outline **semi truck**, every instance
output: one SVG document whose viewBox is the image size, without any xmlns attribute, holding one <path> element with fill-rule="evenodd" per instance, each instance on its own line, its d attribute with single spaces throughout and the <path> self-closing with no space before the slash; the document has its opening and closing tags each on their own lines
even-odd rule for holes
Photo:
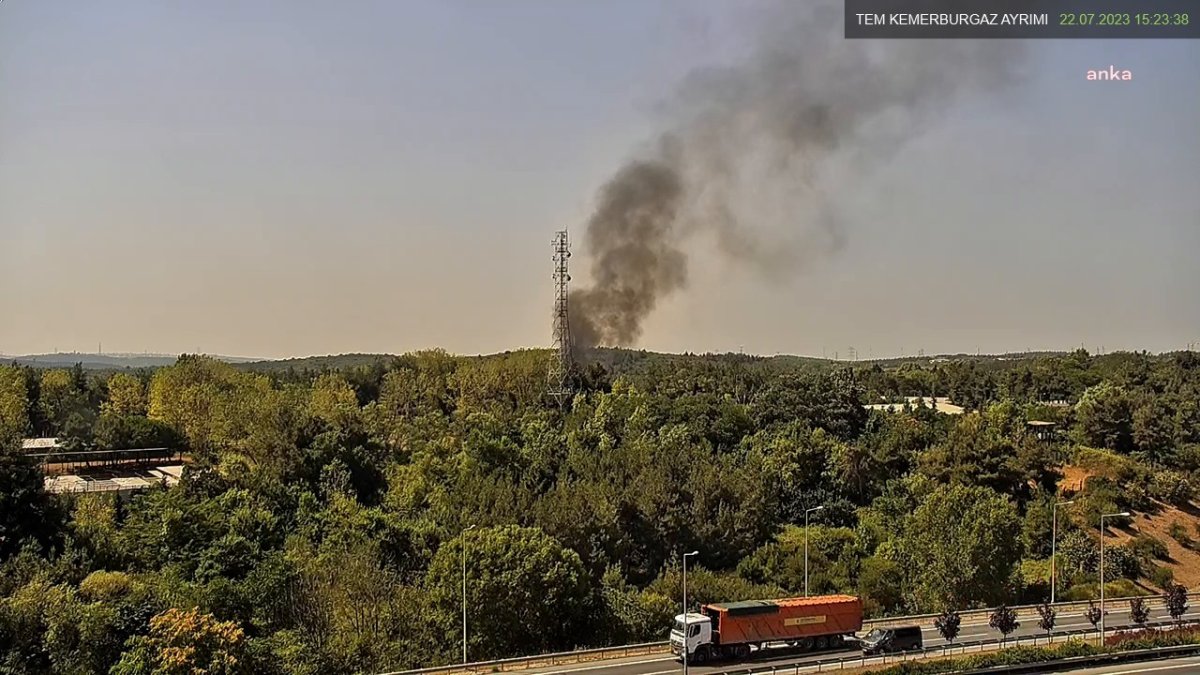
<svg viewBox="0 0 1200 675">
<path fill-rule="evenodd" d="M 863 614 L 861 599 L 846 595 L 821 596 L 767 600 L 758 600 L 702 605 L 699 611 L 677 615 L 670 636 L 671 651 L 682 659 L 685 649 L 689 663 L 697 664 L 717 660 L 740 660 L 748 658 L 753 650 L 780 647 L 788 647 L 803 651 L 838 648 L 862 628 Z"/>
</svg>

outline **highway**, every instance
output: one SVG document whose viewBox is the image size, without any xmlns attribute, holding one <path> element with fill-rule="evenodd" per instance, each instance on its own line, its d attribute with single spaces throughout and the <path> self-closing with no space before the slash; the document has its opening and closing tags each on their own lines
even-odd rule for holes
<svg viewBox="0 0 1200 675">
<path fill-rule="evenodd" d="M 1200 675 L 1200 657 L 1185 658 L 1135 663 L 1116 664 L 1107 666 L 1063 671 L 1082 675 L 1132 675 L 1157 672 L 1167 675 Z"/>
<path fill-rule="evenodd" d="M 526 674 L 619 675 L 673 675 L 681 671 L 682 665 L 675 656 L 660 654 L 524 670 Z M 815 654 L 796 655 L 765 650 L 762 654 L 741 663 L 724 662 L 710 665 L 689 667 L 690 675 L 710 675 L 732 670 L 770 671 L 774 667 L 798 668 L 802 673 L 804 665 L 835 658 L 858 655 L 857 650 L 828 651 Z M 986 617 L 973 618 L 963 620 L 957 642 L 967 643 L 1000 638 L 1000 634 L 989 627 Z M 1092 628 L 1081 610 L 1062 611 L 1057 617 L 1055 633 L 1064 633 Z M 1132 627 L 1126 605 L 1109 605 L 1107 615 L 1107 627 L 1110 632 Z M 1044 632 L 1037 625 L 1037 616 L 1022 615 L 1020 619 L 1020 627 L 1008 638 L 1044 636 Z M 923 625 L 925 647 L 941 646 L 947 644 L 931 625 Z M 1162 607 L 1153 607 L 1150 613 L 1149 623 L 1170 621 L 1170 617 Z M 1200 620 L 1200 611 L 1191 611 L 1182 618 L 1188 620 Z M 1130 664 L 1129 668 L 1149 664 Z M 1168 673 L 1191 671 L 1164 671 Z M 1143 671 L 1131 669 L 1130 673 Z"/>
</svg>

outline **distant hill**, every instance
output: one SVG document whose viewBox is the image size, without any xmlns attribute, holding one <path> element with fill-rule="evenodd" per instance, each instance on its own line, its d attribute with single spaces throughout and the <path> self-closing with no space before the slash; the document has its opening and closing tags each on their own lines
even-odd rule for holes
<svg viewBox="0 0 1200 675">
<path fill-rule="evenodd" d="M 359 367 L 369 367 L 379 363 L 385 364 L 398 357 L 387 354 L 374 354 L 352 353 L 348 354 L 302 357 L 276 360 L 258 360 L 235 362 L 240 369 L 258 372 L 278 372 L 293 369 L 297 371 L 318 371 L 348 369 Z"/>
<path fill-rule="evenodd" d="M 586 360 L 620 372 L 636 371 L 641 368 L 669 363 L 685 364 L 701 360 L 711 363 L 753 363 L 765 368 L 800 369 L 877 365 L 884 368 L 893 368 L 908 364 L 926 366 L 950 362 L 972 362 L 1000 369 L 1007 363 L 1064 355 L 1068 352 L 1045 351 L 1001 354 L 947 354 L 874 359 L 840 360 L 786 354 L 760 355 L 733 353 L 665 353 L 623 348 L 599 348 L 590 351 Z M 98 370 L 154 368 L 173 365 L 179 356 L 164 354 L 112 354 L 57 353 L 0 357 L 0 363 L 14 363 L 43 368 L 69 368 L 80 362 L 85 369 Z M 339 370 L 390 364 L 401 355 L 374 353 L 348 353 L 280 359 L 257 359 L 240 357 L 212 356 L 219 360 L 236 365 L 241 369 L 257 372 L 314 371 Z M 460 356 L 485 359 L 512 353 L 508 351 L 490 355 Z"/>
<path fill-rule="evenodd" d="M 0 355 L 0 363 L 13 363 L 41 368 L 70 368 L 80 363 L 85 369 L 98 370 L 154 368 L 172 365 L 176 362 L 178 355 L 153 354 L 101 354 L 79 353 L 55 353 L 13 356 Z M 237 357 L 215 356 L 213 358 L 230 363 L 248 363 L 256 360 Z"/>
</svg>

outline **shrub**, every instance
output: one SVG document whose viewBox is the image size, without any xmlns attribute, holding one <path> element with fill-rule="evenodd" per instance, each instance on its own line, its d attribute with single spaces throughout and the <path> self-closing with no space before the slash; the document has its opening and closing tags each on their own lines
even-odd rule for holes
<svg viewBox="0 0 1200 675">
<path fill-rule="evenodd" d="M 1112 598 L 1124 597 L 1147 596 L 1151 595 L 1151 593 L 1137 585 L 1132 581 L 1128 579 L 1122 579 L 1115 582 L 1110 582 L 1105 585 L 1105 592 L 1107 597 Z"/>
<path fill-rule="evenodd" d="M 1106 581 L 1115 581 L 1119 579 L 1135 579 L 1141 576 L 1141 567 L 1139 558 L 1129 546 L 1116 546 L 1110 548 L 1106 548 L 1104 556 L 1104 570 Z"/>
<path fill-rule="evenodd" d="M 1041 647 L 1015 647 L 995 652 L 934 661 L 914 661 L 878 670 L 872 670 L 867 672 L 878 675 L 931 675 L 997 667 L 1046 662 L 1070 657 L 1087 656 L 1101 653 L 1106 650 L 1082 641 L 1075 640 L 1051 648 Z"/>
<path fill-rule="evenodd" d="M 132 582 L 124 572 L 94 571 L 81 581 L 79 588 L 80 595 L 92 601 L 101 601 L 117 599 L 126 596 L 132 589 Z"/>
<path fill-rule="evenodd" d="M 1200 644 L 1200 627 L 1190 627 L 1168 630 L 1145 629 L 1134 632 L 1120 633 L 1107 638 L 1105 642 L 1106 646 L 1115 646 L 1123 650 L 1150 649 L 1162 647 L 1196 644 Z"/>
<path fill-rule="evenodd" d="M 1089 573 L 1097 570 L 1099 554 L 1095 535 L 1090 536 L 1082 531 L 1076 529 L 1062 537 L 1058 544 L 1059 563 L 1063 574 L 1076 573 Z"/>
<path fill-rule="evenodd" d="M 1173 465 L 1184 471 L 1195 471 L 1200 470 L 1200 444 L 1189 444 L 1181 447 L 1176 451 L 1173 462 Z"/>
<path fill-rule="evenodd" d="M 1168 549 L 1165 543 L 1153 536 L 1146 534 L 1139 534 L 1130 542 L 1129 547 L 1142 561 L 1161 560 L 1169 560 L 1170 558 Z"/>
<path fill-rule="evenodd" d="M 1194 496 L 1194 489 L 1186 475 L 1182 472 L 1169 470 L 1162 470 L 1154 473 L 1149 487 L 1151 496 L 1160 501 L 1179 507 L 1186 506 Z"/>
<path fill-rule="evenodd" d="M 1152 594 L 1136 585 L 1133 581 L 1126 579 L 1110 582 L 1105 585 L 1105 594 L 1109 598 L 1145 596 Z M 1099 589 L 1093 578 L 1093 582 L 1073 585 L 1065 592 L 1059 594 L 1059 598 L 1063 601 L 1069 601 L 1076 602 L 1099 598 Z"/>
<path fill-rule="evenodd" d="M 1200 627 L 1163 631 L 1151 629 L 1113 635 L 1107 638 L 1104 648 L 1081 640 L 1074 640 L 1051 647 L 1015 647 L 995 652 L 931 661 L 913 661 L 867 672 L 873 675 L 933 675 L 1007 666 L 1048 662 L 1061 659 L 1160 647 L 1200 644 Z"/>
<path fill-rule="evenodd" d="M 1160 588 L 1165 589 L 1174 582 L 1174 576 L 1172 570 L 1166 567 L 1157 565 L 1152 567 L 1148 578 L 1154 585 Z"/>
<path fill-rule="evenodd" d="M 1187 529 L 1182 522 L 1176 520 L 1170 524 L 1168 532 L 1170 536 L 1182 546 L 1189 549 L 1193 548 L 1194 542 Z"/>
</svg>

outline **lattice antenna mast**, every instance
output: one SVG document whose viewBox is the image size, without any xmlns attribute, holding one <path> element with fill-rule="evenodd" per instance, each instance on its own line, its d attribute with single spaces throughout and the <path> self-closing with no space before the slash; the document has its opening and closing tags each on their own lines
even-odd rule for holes
<svg viewBox="0 0 1200 675">
<path fill-rule="evenodd" d="M 560 406 L 569 398 L 572 392 L 570 379 L 573 368 L 573 348 L 570 330 L 568 307 L 568 287 L 570 279 L 568 266 L 570 255 L 568 234 L 566 230 L 555 232 L 553 246 L 555 305 L 553 331 L 554 349 L 549 367 L 548 392 Z"/>
</svg>

